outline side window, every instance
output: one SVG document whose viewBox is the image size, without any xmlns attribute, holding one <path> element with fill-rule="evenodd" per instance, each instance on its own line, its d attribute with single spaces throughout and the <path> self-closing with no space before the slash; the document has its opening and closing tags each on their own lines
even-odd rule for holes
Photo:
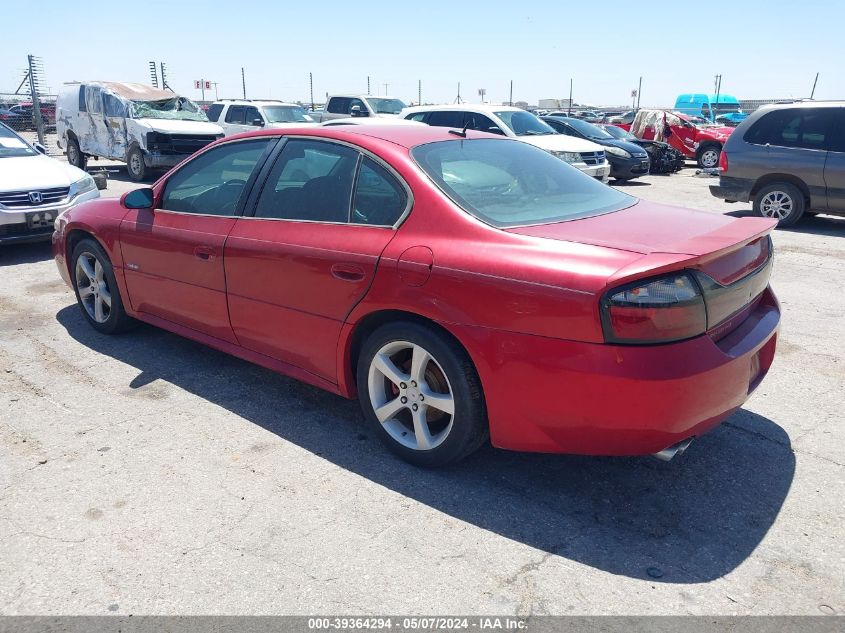
<svg viewBox="0 0 845 633">
<path fill-rule="evenodd" d="M 840 107 L 833 109 L 834 122 L 831 128 L 831 136 L 828 147 L 829 151 L 845 153 L 845 108 Z"/>
<path fill-rule="evenodd" d="M 86 99 L 87 111 L 92 114 L 98 114 L 102 113 L 102 103 L 101 98 L 102 94 L 100 88 L 94 87 L 86 87 Z"/>
<path fill-rule="evenodd" d="M 268 139 L 258 139 L 223 144 L 208 151 L 191 160 L 169 178 L 165 186 L 160 207 L 166 210 L 207 215 L 228 216 L 235 215 L 238 203 L 246 183 L 264 153 L 272 141 Z"/>
<path fill-rule="evenodd" d="M 425 122 L 426 117 L 428 113 L 426 112 L 419 112 L 406 117 L 408 121 L 409 120 L 420 122 Z"/>
<path fill-rule="evenodd" d="M 368 157 L 364 157 L 361 164 L 356 186 L 353 204 L 352 222 L 358 224 L 390 226 L 396 222 L 405 210 L 407 199 L 406 192 L 391 174 L 384 168 Z"/>
<path fill-rule="evenodd" d="M 78 106 L 78 112 L 87 112 L 86 101 L 86 85 L 79 85 Z"/>
<path fill-rule="evenodd" d="M 125 102 L 113 95 L 109 94 L 103 94 L 103 98 L 104 114 L 109 117 L 122 117 L 124 118 L 128 116 L 128 110 Z"/>
<path fill-rule="evenodd" d="M 332 97 L 327 105 L 327 111 L 331 113 L 340 114 L 349 114 L 350 110 L 350 99 L 345 97 Z"/>
<path fill-rule="evenodd" d="M 354 98 L 350 100 L 349 106 L 347 112 L 350 113 L 352 112 L 352 108 L 356 106 L 363 112 L 367 112 L 366 104 L 360 99 Z"/>
<path fill-rule="evenodd" d="M 216 122 L 219 118 L 224 106 L 223 104 L 212 104 L 209 108 L 206 113 L 208 118 L 210 122 Z"/>
<path fill-rule="evenodd" d="M 264 119 L 259 111 L 256 107 L 252 106 L 246 106 L 244 109 L 244 123 L 247 125 L 253 125 L 256 120 L 264 121 Z"/>
<path fill-rule="evenodd" d="M 348 222 L 353 184 L 359 153 L 348 147 L 328 142 L 305 140 L 289 140 L 270 172 L 256 206 L 255 217 L 323 222 Z"/>
<path fill-rule="evenodd" d="M 491 119 L 485 115 L 478 113 L 469 113 L 470 121 L 469 129 L 485 132 L 502 133 L 500 127 Z"/>
<path fill-rule="evenodd" d="M 240 124 L 244 124 L 244 106 L 233 105 L 228 108 L 225 119 L 225 123 Z"/>
<path fill-rule="evenodd" d="M 463 128 L 464 125 L 465 113 L 461 111 L 432 111 L 428 121 L 428 125 L 455 128 Z"/>
<path fill-rule="evenodd" d="M 786 108 L 768 113 L 753 125 L 745 135 L 744 139 L 750 143 L 764 145 L 768 143 L 775 146 L 804 148 L 809 149 L 827 149 L 828 137 L 833 129 L 832 108 Z"/>
</svg>

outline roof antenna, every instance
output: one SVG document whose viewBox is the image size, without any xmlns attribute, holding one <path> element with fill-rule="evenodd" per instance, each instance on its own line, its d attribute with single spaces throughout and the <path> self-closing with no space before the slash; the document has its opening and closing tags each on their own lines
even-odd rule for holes
<svg viewBox="0 0 845 633">
<path fill-rule="evenodd" d="M 455 130 L 457 129 L 452 129 L 448 130 L 448 133 L 464 138 L 468 137 L 467 136 L 466 132 L 470 124 L 469 118 L 461 131 Z"/>
</svg>

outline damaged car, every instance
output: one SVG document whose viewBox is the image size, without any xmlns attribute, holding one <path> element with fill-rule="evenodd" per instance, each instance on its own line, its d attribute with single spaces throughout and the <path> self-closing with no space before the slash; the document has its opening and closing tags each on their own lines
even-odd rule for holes
<svg viewBox="0 0 845 633">
<path fill-rule="evenodd" d="M 629 132 L 615 125 L 607 124 L 599 124 L 598 126 L 616 139 L 632 143 L 643 148 L 649 156 L 650 163 L 649 174 L 669 174 L 677 172 L 684 168 L 685 162 L 683 154 L 665 142 L 639 139 Z"/>
<path fill-rule="evenodd" d="M 88 158 L 104 158 L 126 162 L 130 178 L 134 181 L 146 181 L 154 170 L 171 168 L 198 150 L 224 135 L 222 128 L 210 122 L 200 107 L 189 99 L 173 92 L 141 84 L 114 82 L 69 83 L 57 100 L 56 120 L 58 144 L 65 152 L 71 165 L 84 169 Z"/>
</svg>

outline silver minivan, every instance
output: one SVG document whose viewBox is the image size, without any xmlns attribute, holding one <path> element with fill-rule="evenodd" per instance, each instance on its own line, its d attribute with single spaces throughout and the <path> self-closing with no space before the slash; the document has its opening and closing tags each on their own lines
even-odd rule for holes
<svg viewBox="0 0 845 633">
<path fill-rule="evenodd" d="M 806 214 L 824 213 L 845 216 L 845 102 L 804 101 L 763 107 L 752 114 L 738 126 L 725 143 L 720 158 L 720 184 L 709 186 L 712 194 L 729 202 L 753 202 L 753 209 L 760 215 L 778 220 L 778 227 L 792 226 Z"/>
</svg>

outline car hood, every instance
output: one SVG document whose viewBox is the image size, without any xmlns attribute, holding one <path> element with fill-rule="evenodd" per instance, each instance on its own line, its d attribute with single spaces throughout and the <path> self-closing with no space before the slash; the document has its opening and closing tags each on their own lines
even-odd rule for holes
<svg viewBox="0 0 845 633">
<path fill-rule="evenodd" d="M 735 218 L 711 212 L 697 211 L 643 201 L 639 201 L 626 209 L 598 216 L 565 222 L 527 227 L 509 228 L 509 232 L 530 236 L 605 247 L 648 255 L 654 253 L 668 253 L 698 256 L 724 249 L 766 233 L 774 227 L 774 221 L 764 218 Z"/>
<path fill-rule="evenodd" d="M 168 119 L 144 118 L 132 119 L 139 124 L 152 130 L 164 133 L 208 134 L 209 135 L 222 135 L 223 131 L 221 127 L 214 123 L 199 121 Z"/>
<path fill-rule="evenodd" d="M 710 126 L 706 127 L 698 127 L 698 134 L 699 140 L 703 137 L 711 136 L 714 138 L 723 142 L 732 134 L 735 129 L 734 127 L 724 126 Z"/>
<path fill-rule="evenodd" d="M 602 139 L 592 141 L 606 147 L 610 146 L 612 147 L 616 147 L 627 151 L 633 155 L 645 153 L 642 147 L 635 143 L 618 139 Z"/>
<path fill-rule="evenodd" d="M 65 187 L 85 176 L 85 172 L 68 164 L 40 154 L 35 156 L 15 157 L 0 158 L 0 191 L 24 191 L 57 187 Z"/>
<path fill-rule="evenodd" d="M 591 141 L 562 134 L 532 136 L 528 135 L 514 137 L 519 140 L 536 146 L 547 151 L 586 152 L 590 152 L 603 151 L 603 147 Z"/>
</svg>

